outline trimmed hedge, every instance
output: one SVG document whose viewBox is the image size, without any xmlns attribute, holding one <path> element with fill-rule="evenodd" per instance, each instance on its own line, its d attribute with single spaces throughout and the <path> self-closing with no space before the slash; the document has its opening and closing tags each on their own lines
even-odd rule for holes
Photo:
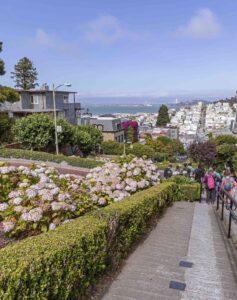
<svg viewBox="0 0 237 300">
<path fill-rule="evenodd" d="M 103 165 L 102 164 L 102 163 L 98 161 L 79 157 L 70 157 L 62 155 L 55 155 L 50 153 L 27 150 L 17 149 L 0 148 L 0 157 L 9 158 L 17 158 L 33 160 L 39 161 L 52 162 L 59 163 L 63 161 L 66 161 L 69 165 L 74 166 L 86 168 L 92 168 Z"/>
<path fill-rule="evenodd" d="M 175 200 L 177 187 L 176 183 L 166 182 L 137 193 L 120 202 L 114 203 L 59 227 L 53 231 L 29 238 L 8 246 L 0 250 L 1 261 L 0 268 L 0 300 L 17 299 L 32 299 L 37 300 L 50 299 L 54 300 L 67 299 L 81 299 L 85 294 L 89 286 L 93 285 L 101 272 L 112 263 L 118 263 L 122 258 L 126 256 L 133 243 L 137 240 L 140 235 L 145 229 L 151 217 L 159 212 L 165 207 Z"/>
<path fill-rule="evenodd" d="M 175 195 L 176 201 L 195 201 L 200 200 L 200 191 L 201 187 L 200 184 L 190 179 L 183 176 L 174 176 L 164 182 L 173 182 L 177 184 L 177 189 L 176 187 Z"/>
</svg>

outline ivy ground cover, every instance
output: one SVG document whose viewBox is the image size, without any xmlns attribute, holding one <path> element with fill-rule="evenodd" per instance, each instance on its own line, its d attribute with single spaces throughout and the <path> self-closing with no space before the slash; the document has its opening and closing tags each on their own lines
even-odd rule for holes
<svg viewBox="0 0 237 300">
<path fill-rule="evenodd" d="M 24 166 L 16 167 L 5 165 L 0 166 L 0 229 L 6 236 L 13 237 L 26 237 L 55 229 L 59 225 L 68 222 L 80 216 L 93 209 L 103 207 L 115 202 L 120 201 L 126 197 L 138 191 L 159 183 L 159 174 L 156 165 L 149 160 L 144 160 L 141 158 L 129 158 L 125 160 L 122 159 L 116 162 L 108 162 L 101 167 L 94 168 L 85 178 L 74 175 L 64 175 L 60 174 L 53 168 L 42 165 L 33 165 L 29 168 Z"/>
</svg>

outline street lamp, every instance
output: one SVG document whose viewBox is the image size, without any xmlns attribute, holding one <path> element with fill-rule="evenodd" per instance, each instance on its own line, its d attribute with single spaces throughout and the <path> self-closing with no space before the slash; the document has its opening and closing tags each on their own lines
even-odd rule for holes
<svg viewBox="0 0 237 300">
<path fill-rule="evenodd" d="M 53 102 L 54 118 L 55 135 L 55 140 L 56 152 L 57 156 L 59 154 L 58 139 L 57 121 L 56 107 L 56 103 L 55 94 L 56 90 L 61 87 L 64 86 L 70 87 L 72 85 L 69 83 L 64 83 L 66 84 L 61 84 L 55 87 L 54 83 L 52 86 L 53 88 L 52 87 L 53 93 Z"/>
<path fill-rule="evenodd" d="M 123 154 L 124 158 L 126 155 L 126 144 L 129 144 L 131 149 L 132 143 L 129 139 L 125 140 L 124 138 L 124 143 Z"/>
</svg>

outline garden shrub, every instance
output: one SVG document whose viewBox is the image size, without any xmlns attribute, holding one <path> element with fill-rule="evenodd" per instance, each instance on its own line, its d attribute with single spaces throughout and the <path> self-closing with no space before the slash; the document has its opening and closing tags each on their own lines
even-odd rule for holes
<svg viewBox="0 0 237 300">
<path fill-rule="evenodd" d="M 146 156 L 148 158 L 152 158 L 155 154 L 155 152 L 153 148 L 147 145 L 143 145 L 138 143 L 136 143 L 132 145 L 132 148 L 128 148 L 127 152 L 132 154 L 138 157 L 141 157 Z"/>
<path fill-rule="evenodd" d="M 31 299 L 37 300 L 50 299 L 54 300 L 67 299 L 80 299 L 86 292 L 89 286 L 94 284 L 98 276 L 110 262 L 118 263 L 122 257 L 125 257 L 131 246 L 145 229 L 152 215 L 155 215 L 174 200 L 176 183 L 166 182 L 165 183 L 152 187 L 147 190 L 139 192 L 131 196 L 120 202 L 114 203 L 107 207 L 99 209 L 92 213 L 61 226 L 54 230 L 34 237 L 28 238 L 17 243 L 8 246 L 0 250 L 1 259 L 0 270 L 0 300 L 17 299 Z"/>
<path fill-rule="evenodd" d="M 78 167 L 91 168 L 97 167 L 102 165 L 102 163 L 98 161 L 84 158 L 76 157 L 70 157 L 59 154 L 60 155 L 55 155 L 50 153 L 34 151 L 18 149 L 14 149 L 0 148 L 0 157 L 9 158 L 16 158 L 34 160 L 39 161 L 60 163 L 64 161 L 66 161 L 69 165 Z"/>
<path fill-rule="evenodd" d="M 200 199 L 200 188 L 201 188 L 200 184 L 194 181 L 189 178 L 182 176 L 174 176 L 169 179 L 165 181 L 168 182 L 173 182 L 177 184 L 177 187 L 175 193 L 176 201 L 195 201 Z"/>
<path fill-rule="evenodd" d="M 104 154 L 109 155 L 122 155 L 123 153 L 123 144 L 117 143 L 119 142 L 114 141 L 110 140 L 112 141 L 106 141 L 102 142 L 101 147 L 102 150 Z"/>
</svg>

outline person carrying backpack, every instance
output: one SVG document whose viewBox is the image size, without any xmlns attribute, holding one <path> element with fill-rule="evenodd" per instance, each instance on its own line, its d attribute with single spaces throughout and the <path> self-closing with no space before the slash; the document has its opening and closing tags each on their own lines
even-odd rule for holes
<svg viewBox="0 0 237 300">
<path fill-rule="evenodd" d="M 202 200 L 203 187 L 203 183 L 205 175 L 205 172 L 203 166 L 199 163 L 198 167 L 194 170 L 193 174 L 194 178 L 195 181 L 199 183 L 201 188 L 200 189 L 200 197 L 199 202 L 203 201 Z"/>
<path fill-rule="evenodd" d="M 164 170 L 164 175 L 165 179 L 167 179 L 171 177 L 172 177 L 173 173 L 172 169 L 172 165 L 171 165 Z"/>
<path fill-rule="evenodd" d="M 230 194 L 233 198 L 234 196 L 236 183 L 233 177 L 231 176 L 231 172 L 227 169 L 226 171 L 225 169 L 223 180 L 222 178 L 221 189 L 223 190 Z"/>
<path fill-rule="evenodd" d="M 216 187 L 215 176 L 212 168 L 210 168 L 206 174 L 204 180 L 205 186 L 206 184 L 206 200 L 208 204 L 210 203 L 214 203 L 215 201 L 216 191 Z"/>
</svg>

